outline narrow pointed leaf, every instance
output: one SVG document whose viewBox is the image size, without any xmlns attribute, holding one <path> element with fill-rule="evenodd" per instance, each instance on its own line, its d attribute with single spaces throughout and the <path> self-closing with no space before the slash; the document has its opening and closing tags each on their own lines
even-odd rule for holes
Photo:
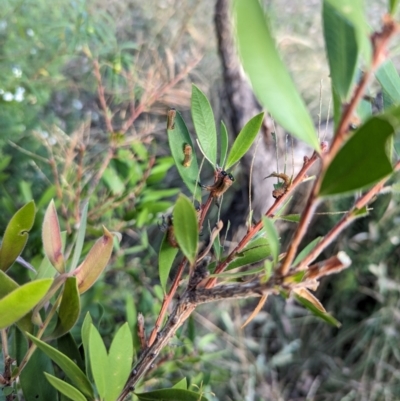
<svg viewBox="0 0 400 401">
<path fill-rule="evenodd" d="M 78 390 L 74 387 L 72 386 L 68 383 L 56 377 L 45 372 L 43 372 L 46 378 L 53 387 L 68 398 L 73 401 L 87 401 L 86 397 Z"/>
<path fill-rule="evenodd" d="M 340 327 L 341 323 L 336 319 L 328 313 L 321 310 L 320 306 L 319 307 L 315 301 L 316 300 L 310 301 L 309 296 L 305 297 L 295 294 L 295 299 L 314 314 L 316 316 L 328 323 L 336 327 Z M 312 294 L 308 292 L 313 298 L 315 298 Z M 319 304 L 322 306 L 319 302 L 318 300 L 317 300 Z"/>
<path fill-rule="evenodd" d="M 172 388 L 176 389 L 180 389 L 187 390 L 188 386 L 187 384 L 187 380 L 188 379 L 184 378 L 182 379 L 173 386 Z"/>
<path fill-rule="evenodd" d="M 258 262 L 270 256 L 271 252 L 270 247 L 268 242 L 264 237 L 260 237 L 250 243 L 228 266 L 228 271 L 239 267 Z"/>
<path fill-rule="evenodd" d="M 233 9 L 236 25 L 238 47 L 244 69 L 250 79 L 254 91 L 259 101 L 271 114 L 276 121 L 291 134 L 318 150 L 320 148 L 314 125 L 302 99 L 296 89 L 292 80 L 279 55 L 274 42 L 269 25 L 258 0 L 235 0 Z"/>
<path fill-rule="evenodd" d="M 113 235 L 103 226 L 103 236 L 97 240 L 82 263 L 73 273 L 77 279 L 79 292 L 82 294 L 90 288 L 96 281 L 104 270 L 110 260 L 113 248 Z"/>
<path fill-rule="evenodd" d="M 210 274 L 209 278 L 210 277 L 215 277 L 229 279 L 234 279 L 243 277 L 249 275 L 254 275 L 260 273 L 264 270 L 264 267 L 257 267 L 259 268 L 250 269 L 233 273 L 229 271 L 221 273 L 215 274 Z"/>
<path fill-rule="evenodd" d="M 51 374 L 54 374 L 54 369 L 51 361 L 49 357 L 40 351 L 36 350 L 33 354 L 20 374 L 19 381 L 23 394 L 23 401 L 54 400 L 58 400 L 58 396 L 55 389 L 46 379 L 43 373 L 45 371 Z"/>
<path fill-rule="evenodd" d="M 264 111 L 249 120 L 240 132 L 237 137 L 230 150 L 227 160 L 225 168 L 228 169 L 240 160 L 249 149 L 254 141 L 260 129 L 264 116 Z"/>
<path fill-rule="evenodd" d="M 164 235 L 160 248 L 158 262 L 159 260 L 159 274 L 161 287 L 163 288 L 164 292 L 166 292 L 166 288 L 171 268 L 178 251 L 178 248 L 171 246 L 167 240 L 165 235 Z"/>
<path fill-rule="evenodd" d="M 180 248 L 191 264 L 193 264 L 197 255 L 198 239 L 198 228 L 197 215 L 193 205 L 187 197 L 183 195 L 180 195 L 174 208 L 173 215 L 173 223 L 175 236 Z"/>
<path fill-rule="evenodd" d="M 77 282 L 75 277 L 69 277 L 66 281 L 64 287 L 61 304 L 58 313 L 58 319 L 57 324 L 53 332 L 49 337 L 49 339 L 54 339 L 60 337 L 69 332 L 76 323 L 79 317 L 80 311 L 80 298 L 77 286 Z"/>
<path fill-rule="evenodd" d="M 72 271 L 77 267 L 82 250 L 85 236 L 87 219 L 88 206 L 88 202 L 86 202 L 83 208 L 78 232 L 75 244 L 73 256 L 70 268 L 70 271 Z"/>
<path fill-rule="evenodd" d="M 298 223 L 300 220 L 301 216 L 298 214 L 292 214 L 290 215 L 284 215 L 279 217 L 279 219 L 291 222 Z"/>
<path fill-rule="evenodd" d="M 83 371 L 85 371 L 85 367 L 83 357 L 75 340 L 70 332 L 62 336 L 57 339 L 57 349 L 77 364 L 78 367 Z"/>
<path fill-rule="evenodd" d="M 107 387 L 105 401 L 115 401 L 122 390 L 130 373 L 133 359 L 133 342 L 131 333 L 127 322 L 117 331 L 117 332 L 113 340 L 109 351 L 108 360 L 108 367 L 109 371 L 107 383 Z"/>
<path fill-rule="evenodd" d="M 48 344 L 29 334 L 28 336 L 35 345 L 49 357 L 55 363 L 56 363 L 76 387 L 86 396 L 90 398 L 94 398 L 92 387 L 89 381 L 85 375 L 79 367 L 70 359 L 65 355 L 59 351 Z"/>
<path fill-rule="evenodd" d="M 62 242 L 60 229 L 59 222 L 55 205 L 53 199 L 49 205 L 46 211 L 44 218 L 42 232 L 42 237 L 44 250 L 46 255 L 52 264 L 57 270 L 58 272 L 63 273 L 65 270 L 65 266 L 64 257 L 62 251 Z"/>
<path fill-rule="evenodd" d="M 293 266 L 297 266 L 316 246 L 323 238 L 324 237 L 317 237 L 312 241 L 298 254 L 293 263 Z"/>
<path fill-rule="evenodd" d="M 134 393 L 140 401 L 209 401 L 205 397 L 198 393 L 192 391 L 181 389 L 170 388 L 170 389 L 157 390 L 145 393 Z"/>
<path fill-rule="evenodd" d="M 18 210 L 11 219 L 6 228 L 3 238 L 0 250 L 0 270 L 5 271 L 12 265 L 23 250 L 28 239 L 28 233 L 31 229 L 33 225 L 35 217 L 35 205 L 33 201 L 31 201 Z"/>
<path fill-rule="evenodd" d="M 99 333 L 93 324 L 91 327 L 89 337 L 89 351 L 91 368 L 96 387 L 101 399 L 105 399 L 106 394 L 107 390 L 107 384 L 109 373 L 108 362 L 108 358 L 106 348 L 102 339 Z"/>
<path fill-rule="evenodd" d="M 277 264 L 280 250 L 279 236 L 278 235 L 276 228 L 271 219 L 264 217 L 263 218 L 263 224 L 266 235 L 266 238 L 268 242 L 270 249 L 271 254 L 273 258 L 274 264 Z"/>
<path fill-rule="evenodd" d="M 392 61 L 388 60 L 379 68 L 375 75 L 382 88 L 384 104 L 384 108 L 386 109 L 392 105 L 396 105 L 400 104 L 400 78 L 398 73 Z"/>
<path fill-rule="evenodd" d="M 52 283 L 53 279 L 43 279 L 30 282 L 17 288 L 1 299 L 0 300 L 0 329 L 3 329 L 16 322 L 33 309 L 36 305 L 45 295 L 49 289 Z"/>
<path fill-rule="evenodd" d="M 19 286 L 15 281 L 4 272 L 0 270 L 0 299 L 18 288 Z M 19 328 L 22 332 L 32 332 L 33 328 L 33 325 L 31 320 L 32 316 L 32 312 L 29 312 L 19 320 L 16 323 Z"/>
<path fill-rule="evenodd" d="M 87 312 L 85 316 L 85 318 L 82 325 L 81 332 L 82 343 L 84 351 L 85 369 L 85 370 L 89 376 L 90 374 L 90 365 L 89 344 L 89 340 L 90 330 L 92 323 L 92 319 L 89 312 Z"/>
<path fill-rule="evenodd" d="M 349 140 L 345 143 L 327 169 L 322 182 L 319 195 L 324 196 L 346 193 L 367 187 L 373 184 L 392 173 L 392 167 L 386 152 L 386 145 L 387 141 L 394 133 L 394 129 L 391 123 L 381 117 L 373 117 L 357 130 Z"/>
<path fill-rule="evenodd" d="M 223 167 L 225 164 L 228 148 L 228 144 L 229 142 L 227 129 L 223 121 L 221 121 L 220 128 L 220 158 L 219 165 Z"/>
<path fill-rule="evenodd" d="M 216 164 L 217 144 L 217 139 L 214 115 L 210 104 L 207 98 L 199 88 L 192 84 L 191 110 L 193 122 L 195 127 L 196 133 L 200 143 L 201 147 L 210 162 L 214 168 Z"/>
<path fill-rule="evenodd" d="M 178 171 L 183 181 L 192 194 L 196 194 L 195 196 L 197 200 L 201 200 L 201 192 L 196 184 L 199 174 L 199 169 L 194 146 L 188 130 L 185 123 L 182 118 L 180 113 L 176 111 L 175 124 L 174 129 L 168 130 L 168 140 L 170 149 Z M 189 167 L 183 167 L 184 157 L 184 147 L 187 143 L 192 149 L 192 159 Z"/>
<path fill-rule="evenodd" d="M 355 27 L 341 14 L 337 12 L 336 8 L 332 5 L 330 1 L 323 1 L 323 8 L 324 35 L 332 82 L 338 95 L 343 103 L 347 98 L 350 90 L 353 83 L 357 65 L 359 49 L 357 43 Z"/>
<path fill-rule="evenodd" d="M 389 13 L 394 16 L 397 10 L 399 2 L 399 0 L 389 0 Z"/>
<path fill-rule="evenodd" d="M 327 55 L 330 67 L 330 73 L 333 85 L 337 94 L 343 103 L 347 100 L 354 82 L 360 53 L 363 54 L 368 65 L 371 57 L 371 48 L 369 38 L 369 29 L 365 19 L 362 0 L 356 0 L 349 2 L 346 0 L 323 0 L 323 15 L 324 35 Z"/>
</svg>

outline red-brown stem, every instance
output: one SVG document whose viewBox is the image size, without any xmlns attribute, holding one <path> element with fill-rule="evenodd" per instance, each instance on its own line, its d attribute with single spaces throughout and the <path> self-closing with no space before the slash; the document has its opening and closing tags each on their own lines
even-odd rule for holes
<svg viewBox="0 0 400 401">
<path fill-rule="evenodd" d="M 315 162 L 318 158 L 318 154 L 314 153 L 304 164 L 302 168 L 294 179 L 288 191 L 281 197 L 274 202 L 274 203 L 264 215 L 268 217 L 272 217 L 275 212 L 284 202 L 287 198 L 292 192 L 304 179 L 306 174 L 309 169 Z M 224 261 L 219 264 L 216 268 L 214 274 L 218 274 L 223 272 L 229 264 L 234 258 L 236 254 L 242 250 L 248 243 L 253 236 L 263 227 L 263 223 L 261 219 L 260 221 L 253 226 L 251 228 Z M 214 286 L 216 282 L 217 278 L 216 277 L 209 279 L 204 288 L 210 288 Z"/>
<path fill-rule="evenodd" d="M 362 208 L 368 204 L 374 196 L 378 194 L 382 189 L 388 178 L 388 176 L 376 184 L 367 192 L 358 199 L 354 205 L 339 222 L 335 225 L 317 246 L 309 253 L 307 257 L 303 259 L 299 265 L 294 268 L 297 270 L 301 270 L 307 267 L 311 263 L 320 255 L 323 250 L 327 248 L 348 225 L 352 223 L 356 217 L 354 216 L 354 212 Z M 397 162 L 394 167 L 394 171 L 400 170 L 400 162 Z"/>
<path fill-rule="evenodd" d="M 161 327 L 162 323 L 168 309 L 168 307 L 172 300 L 175 294 L 178 287 L 184 270 L 187 262 L 187 258 L 183 258 L 179 266 L 173 282 L 169 291 L 167 295 L 164 297 L 161 309 L 156 321 L 155 325 L 149 337 L 148 342 L 148 347 L 150 347 L 153 343 L 156 338 L 158 332 Z"/>
<path fill-rule="evenodd" d="M 382 31 L 374 34 L 371 39 L 373 51 L 371 67 L 364 73 L 360 81 L 355 89 L 350 103 L 345 106 L 343 113 L 342 118 L 337 129 L 333 140 L 330 147 L 330 150 L 324 161 L 324 168 L 331 162 L 343 143 L 350 123 L 357 106 L 361 100 L 370 79 L 373 73 L 377 68 L 386 58 L 385 53 L 389 41 L 399 28 L 390 16 L 385 16 Z"/>
<path fill-rule="evenodd" d="M 93 68 L 94 66 L 93 72 L 95 76 L 97 83 L 97 88 L 100 104 L 103 111 L 105 122 L 107 129 L 110 134 L 114 132 L 114 127 L 113 129 L 112 121 L 110 115 L 110 111 L 108 107 L 105 98 L 104 84 L 103 86 L 101 75 L 100 68 L 98 60 L 95 57 L 93 60 Z"/>
<path fill-rule="evenodd" d="M 210 207 L 214 198 L 210 194 L 205 204 L 202 206 L 201 213 L 199 220 L 199 232 L 201 232 L 204 221 Z"/>
<path fill-rule="evenodd" d="M 318 194 L 324 173 L 338 152 L 346 138 L 346 134 L 355 110 L 365 91 L 370 78 L 373 72 L 384 59 L 383 55 L 389 40 L 398 28 L 394 21 L 390 17 L 384 21 L 383 30 L 372 37 L 373 50 L 372 63 L 371 68 L 363 74 L 362 78 L 355 89 L 353 96 L 349 104 L 345 108 L 328 153 L 322 159 L 323 163 L 321 172 L 318 176 L 301 217 L 299 224 L 294 234 L 285 257 L 280 267 L 279 271 L 282 276 L 287 274 L 296 255 L 298 247 L 307 229 L 319 201 Z"/>
</svg>

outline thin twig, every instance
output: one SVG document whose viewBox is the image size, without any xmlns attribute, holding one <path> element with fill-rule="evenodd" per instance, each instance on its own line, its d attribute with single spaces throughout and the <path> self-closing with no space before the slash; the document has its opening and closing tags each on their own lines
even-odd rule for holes
<svg viewBox="0 0 400 401">
<path fill-rule="evenodd" d="M 306 158 L 304 164 L 302 168 L 294 179 L 291 186 L 287 192 L 281 197 L 274 202 L 274 203 L 265 214 L 266 217 L 272 217 L 276 210 L 281 206 L 296 187 L 302 182 L 305 177 L 307 172 L 310 168 L 315 162 L 318 158 L 318 154 L 314 152 L 311 158 Z M 247 245 L 250 240 L 263 226 L 262 220 L 261 220 L 251 228 L 245 235 L 239 243 L 228 256 L 227 258 L 216 267 L 214 274 L 218 274 L 224 271 L 229 264 L 234 258 L 238 252 L 239 252 Z M 206 285 L 206 288 L 210 288 L 213 287 L 217 279 L 214 277 L 209 280 Z"/>
<path fill-rule="evenodd" d="M 109 134 L 112 134 L 114 131 L 110 114 L 111 114 L 106 102 L 105 95 L 105 89 L 103 84 L 100 70 L 100 66 L 98 61 L 95 57 L 92 61 L 94 67 L 93 72 L 97 82 L 97 88 L 99 100 L 103 113 L 106 126 Z"/>
<path fill-rule="evenodd" d="M 302 270 L 315 260 L 322 252 L 325 249 L 336 239 L 339 234 L 357 218 L 354 213 L 359 210 L 368 205 L 368 204 L 382 189 L 389 177 L 386 177 L 376 184 L 367 192 L 358 199 L 354 205 L 338 223 L 333 227 L 307 256 L 303 259 L 299 265 L 294 268 L 297 270 Z M 394 172 L 400 170 L 400 162 L 397 162 L 394 168 Z"/>
<path fill-rule="evenodd" d="M 357 106 L 362 98 L 373 72 L 383 60 L 383 55 L 389 40 L 394 34 L 398 28 L 394 21 L 389 17 L 385 21 L 381 32 L 377 33 L 372 37 L 373 50 L 372 67 L 364 73 L 359 83 L 355 88 L 354 93 L 350 102 L 345 108 L 330 148 L 327 154 L 322 157 L 322 170 L 315 182 L 309 197 L 297 228 L 290 243 L 288 250 L 279 270 L 281 275 L 286 275 L 289 270 L 294 259 L 299 245 L 306 232 L 315 210 L 319 202 L 318 196 L 324 173 L 338 152 L 346 138 L 350 123 Z"/>
</svg>

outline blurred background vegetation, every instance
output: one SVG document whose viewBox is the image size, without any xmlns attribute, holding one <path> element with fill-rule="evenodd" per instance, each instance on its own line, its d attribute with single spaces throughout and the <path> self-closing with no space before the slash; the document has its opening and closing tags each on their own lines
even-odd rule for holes
<svg viewBox="0 0 400 401">
<path fill-rule="evenodd" d="M 74 236 L 79 225 L 79 212 L 85 202 L 89 201 L 88 240 L 96 238 L 103 225 L 124 235 L 104 278 L 83 297 L 82 317 L 89 310 L 105 338 L 113 334 L 120 323 L 127 320 L 135 333 L 137 312 L 143 313 L 149 329 L 158 313 L 162 295 L 157 276 L 156 258 L 161 237 L 157 224 L 173 204 L 176 194 L 183 190 L 175 172 L 166 144 L 165 115 L 168 107 L 175 107 L 185 113 L 189 110 L 190 85 L 193 81 L 209 95 L 218 121 L 222 112 L 220 95 L 223 83 L 213 24 L 213 3 L 194 0 L 125 1 L 109 0 L 3 0 L 0 11 L 0 201 L 2 209 L 0 221 L 3 231 L 13 212 L 32 198 L 37 202 L 38 214 L 24 257 L 35 265 L 41 258 L 40 228 L 45 206 L 54 197 L 67 235 Z M 164 353 L 158 364 L 142 384 L 145 388 L 158 388 L 172 384 L 185 376 L 212 400 L 400 400 L 399 295 L 399 252 L 400 234 L 398 196 L 388 193 L 376 199 L 371 214 L 346 231 L 335 246 L 348 252 L 353 261 L 352 267 L 336 277 L 325 279 L 317 294 L 327 309 L 342 322 L 342 328 L 334 329 L 318 321 L 291 300 L 271 299 L 252 323 L 243 332 L 239 327 L 255 306 L 254 302 L 229 303 L 199 309 Z M 320 1 L 288 2 L 265 1 L 283 56 L 316 122 L 326 120 L 330 101 L 329 73 L 324 53 L 320 17 Z M 313 226 L 310 239 L 325 233 L 338 216 L 321 214 Z M 386 1 L 368 1 L 367 11 L 375 28 L 386 6 Z M 350 200 L 343 199 L 324 205 L 324 211 L 345 210 Z M 22 277 L 26 271 L 15 269 L 14 274 Z"/>
</svg>

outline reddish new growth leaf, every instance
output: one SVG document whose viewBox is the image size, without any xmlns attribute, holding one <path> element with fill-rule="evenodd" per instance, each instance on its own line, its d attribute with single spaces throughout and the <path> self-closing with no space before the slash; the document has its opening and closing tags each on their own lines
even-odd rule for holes
<svg viewBox="0 0 400 401">
<path fill-rule="evenodd" d="M 104 226 L 103 229 L 104 235 L 97 240 L 82 263 L 73 273 L 77 278 L 79 292 L 82 293 L 88 290 L 96 281 L 107 265 L 110 259 L 113 247 L 113 236 Z"/>
</svg>

